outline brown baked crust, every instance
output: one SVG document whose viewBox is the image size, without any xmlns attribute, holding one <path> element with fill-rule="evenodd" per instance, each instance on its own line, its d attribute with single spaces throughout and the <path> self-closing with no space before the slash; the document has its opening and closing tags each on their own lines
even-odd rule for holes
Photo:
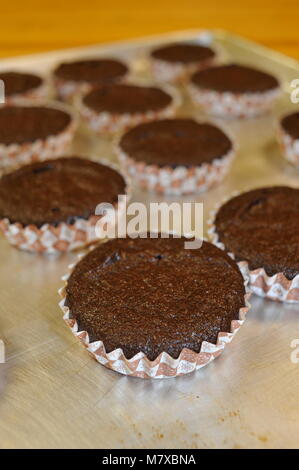
<svg viewBox="0 0 299 470">
<path fill-rule="evenodd" d="M 33 74 L 17 72 L 13 71 L 9 71 L 5 72 L 0 72 L 0 80 L 3 80 L 5 88 L 5 96 L 10 96 L 25 93 L 29 91 L 37 88 L 42 85 L 43 81 L 41 77 L 37 75 Z"/>
<path fill-rule="evenodd" d="M 47 137 L 56 135 L 64 131 L 71 122 L 71 116 L 66 112 L 55 108 L 39 106 L 9 106 L 0 108 L 0 143 L 5 145 L 16 144 L 30 143 L 40 139 L 42 140 L 47 138 Z"/>
<path fill-rule="evenodd" d="M 41 227 L 45 222 L 55 226 L 60 222 L 74 223 L 76 219 L 81 218 L 86 219 L 95 214 L 95 207 L 102 202 L 113 203 L 117 202 L 118 195 L 125 193 L 125 181 L 119 173 L 111 168 L 95 162 L 74 156 L 49 160 L 26 165 L 15 171 L 3 176 L 0 180 L 0 218 L 8 218 L 11 223 L 18 222 L 25 226 L 32 224 Z"/>
<path fill-rule="evenodd" d="M 67 81 L 94 83 L 107 83 L 119 80 L 127 74 L 128 68 L 125 64 L 118 60 L 105 58 L 106 59 L 100 59 L 82 60 L 71 62 L 62 63 L 55 69 L 54 76 L 60 79 Z"/>
<path fill-rule="evenodd" d="M 245 290 L 242 276 L 236 263 L 220 249 L 205 241 L 200 249 L 192 250 L 184 249 L 184 239 L 143 238 L 127 239 L 115 239 L 100 245 L 80 261 L 73 270 L 66 287 L 66 300 L 65 305 L 69 307 L 71 317 L 76 319 L 80 331 L 88 331 L 90 342 L 102 340 L 107 353 L 121 347 L 128 360 L 142 350 L 151 361 L 164 351 L 176 359 L 184 347 L 199 353 L 203 341 L 216 342 L 219 331 L 230 332 L 232 320 L 239 319 L 239 311 L 244 305 Z"/>
<path fill-rule="evenodd" d="M 217 213 L 215 221 L 215 226 L 219 239 L 224 245 L 227 251 L 233 253 L 238 261 L 247 261 L 250 269 L 264 268 L 269 276 L 282 272 L 291 281 L 299 272 L 299 190 L 287 187 L 268 187 L 247 192 L 231 199 L 222 206 Z"/>
<path fill-rule="evenodd" d="M 102 86 L 91 91 L 83 98 L 83 103 L 94 111 L 99 113 L 102 112 L 108 112 L 114 114 L 133 113 L 143 113 L 149 111 L 156 111 L 164 108 L 171 104 L 172 99 L 171 96 L 162 90 L 156 87 L 149 87 L 121 84 L 111 84 L 113 85 Z"/>
<path fill-rule="evenodd" d="M 186 64 L 193 63 L 199 63 L 211 59 L 215 56 L 215 52 L 211 48 L 198 44 L 177 43 L 171 44 L 154 49 L 151 53 L 151 56 L 156 59 L 172 63 L 182 63 Z"/>
<path fill-rule="evenodd" d="M 245 93 L 263 93 L 275 89 L 279 87 L 279 82 L 274 76 L 260 70 L 242 65 L 234 64 L 229 64 L 225 65 L 217 66 L 197 72 L 190 78 L 192 83 L 200 88 L 220 92 Z"/>
<path fill-rule="evenodd" d="M 206 123 L 199 123 L 192 119 L 176 118 L 178 119 L 168 119 L 142 124 L 128 131 L 120 140 L 120 147 L 127 155 L 135 160 L 160 166 L 168 166 L 175 167 L 180 165 L 189 166 L 196 166 L 205 163 L 209 163 L 216 159 L 226 156 L 232 148 L 232 143 L 228 137 L 217 127 Z"/>
<path fill-rule="evenodd" d="M 282 119 L 281 122 L 282 129 L 294 139 L 299 139 L 299 112 L 297 112 L 289 114 Z"/>
</svg>

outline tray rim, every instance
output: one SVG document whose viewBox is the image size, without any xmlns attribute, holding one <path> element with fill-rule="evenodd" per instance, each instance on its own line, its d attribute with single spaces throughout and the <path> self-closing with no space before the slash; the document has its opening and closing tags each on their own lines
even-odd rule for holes
<svg viewBox="0 0 299 470">
<path fill-rule="evenodd" d="M 260 55 L 270 54 L 271 59 L 288 67 L 291 67 L 299 70 L 299 60 L 242 36 L 221 28 L 209 29 L 200 29 L 192 28 L 190 29 L 176 30 L 168 32 L 126 39 L 111 41 L 88 45 L 68 48 L 55 49 L 48 51 L 0 58 L 0 70 L 5 67 L 13 65 L 17 62 L 21 65 L 26 66 L 26 63 L 34 60 L 39 61 L 47 61 L 53 59 L 59 60 L 69 54 L 73 56 L 77 54 L 82 56 L 87 55 L 92 52 L 105 52 L 120 51 L 126 49 L 132 49 L 157 43 L 162 42 L 167 42 L 173 40 L 189 40 L 198 35 L 207 34 L 211 34 L 220 39 L 229 39 L 248 49 L 253 49 Z"/>
</svg>

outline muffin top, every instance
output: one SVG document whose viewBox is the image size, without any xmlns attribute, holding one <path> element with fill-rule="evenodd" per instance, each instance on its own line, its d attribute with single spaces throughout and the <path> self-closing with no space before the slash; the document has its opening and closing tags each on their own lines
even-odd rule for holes
<svg viewBox="0 0 299 470">
<path fill-rule="evenodd" d="M 36 88 L 40 86 L 43 82 L 42 78 L 37 75 L 26 73 L 17 72 L 11 71 L 5 72 L 0 72 L 0 80 L 3 80 L 5 88 L 5 96 L 10 96 L 25 93 Z"/>
<path fill-rule="evenodd" d="M 196 72 L 191 78 L 193 84 L 203 89 L 212 90 L 220 92 L 245 93 L 254 93 L 265 92 L 279 87 L 279 81 L 273 76 L 260 70 L 242 65 L 234 64 L 228 64 L 215 67 Z"/>
<path fill-rule="evenodd" d="M 93 59 L 62 63 L 55 69 L 54 74 L 56 77 L 67 81 L 94 83 L 104 83 L 116 81 L 120 79 L 126 75 L 128 71 L 128 67 L 123 63 L 117 60 L 105 58 L 106 59 Z"/>
<path fill-rule="evenodd" d="M 86 106 L 97 112 L 108 112 L 117 114 L 130 113 L 142 113 L 148 111 L 156 111 L 165 108 L 171 103 L 172 99 L 170 95 L 158 88 L 132 85 L 118 84 L 112 84 L 97 88 L 88 93 L 84 98 L 83 101 Z"/>
<path fill-rule="evenodd" d="M 74 269 L 68 281 L 66 289 L 66 304 L 70 310 L 71 317 L 78 321 L 79 331 L 88 331 L 90 341 L 102 340 L 107 352 L 121 347 L 126 357 L 130 358 L 142 350 L 151 361 L 155 359 L 161 352 L 165 351 L 176 359 L 184 347 L 196 352 L 200 351 L 202 341 L 216 342 L 219 331 L 230 332 L 232 320 L 239 319 L 239 311 L 244 305 L 245 290 L 242 276 L 236 263 L 220 249 L 205 241 L 200 249 L 190 250 L 184 248 L 185 238 L 164 238 L 113 239 L 100 245 L 81 260 Z"/>
<path fill-rule="evenodd" d="M 249 191 L 231 199 L 222 206 L 217 213 L 215 223 L 217 233 L 226 250 L 234 254 L 237 260 L 243 260 L 248 262 L 250 269 L 265 268 L 266 273 L 271 276 L 277 273 L 283 273 L 291 281 L 299 272 L 299 189 L 287 187 L 268 187 Z"/>
<path fill-rule="evenodd" d="M 56 225 L 60 222 L 74 223 L 76 219 L 81 218 L 86 219 L 95 214 L 95 207 L 102 202 L 113 203 L 117 202 L 118 195 L 125 193 L 126 184 L 122 176 L 116 171 L 104 165 L 78 157 L 65 157 L 26 165 L 15 171 L 5 175 L 0 180 L 0 218 L 8 218 L 11 223 L 18 222 L 25 226 L 33 224 L 39 227 L 46 223 Z"/>
<path fill-rule="evenodd" d="M 39 106 L 10 106 L 6 107 L 0 108 L 0 145 L 18 144 L 29 143 L 39 139 L 45 139 L 50 136 L 59 134 L 61 132 L 71 123 L 71 116 L 66 112 L 55 108 Z"/>
<path fill-rule="evenodd" d="M 232 148 L 232 143 L 228 137 L 217 127 L 206 123 L 199 123 L 192 119 L 178 119 L 180 118 L 156 121 L 139 125 L 127 132 L 120 140 L 120 147 L 127 155 L 135 160 L 160 166 L 170 166 L 175 167 L 179 165 L 190 166 L 199 165 L 206 162 L 210 162 L 217 158 L 224 157 Z"/>
<path fill-rule="evenodd" d="M 284 117 L 281 121 L 281 125 L 284 131 L 288 133 L 291 137 L 295 139 L 299 139 L 299 112 L 295 112 Z"/>
<path fill-rule="evenodd" d="M 212 58 L 215 56 L 215 52 L 211 48 L 198 44 L 176 43 L 171 44 L 157 48 L 151 52 L 151 56 L 156 59 L 172 63 L 177 63 L 177 62 L 186 64 L 190 63 L 194 63 L 204 61 Z"/>
</svg>

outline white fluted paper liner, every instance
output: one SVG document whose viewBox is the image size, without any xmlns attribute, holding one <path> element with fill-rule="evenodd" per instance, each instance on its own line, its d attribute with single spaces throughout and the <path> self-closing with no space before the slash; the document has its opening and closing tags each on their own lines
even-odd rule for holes
<svg viewBox="0 0 299 470">
<path fill-rule="evenodd" d="M 11 168 L 31 163 L 37 161 L 42 161 L 51 158 L 55 158 L 66 153 L 73 139 L 77 126 L 77 120 L 74 114 L 69 110 L 56 103 L 52 105 L 51 104 L 43 105 L 62 110 L 71 116 L 71 120 L 68 126 L 59 133 L 55 135 L 50 135 L 44 139 L 38 139 L 33 142 L 28 142 L 20 144 L 14 143 L 7 145 L 0 143 L 0 170 Z M 32 102 L 25 105 L 33 106 Z M 38 105 L 37 103 L 33 105 Z"/>
<path fill-rule="evenodd" d="M 91 131 L 100 134 L 112 134 L 127 130 L 129 128 L 137 125 L 155 120 L 171 118 L 175 116 L 177 110 L 181 104 L 181 100 L 177 91 L 171 87 L 167 87 L 164 85 L 163 87 L 159 86 L 159 88 L 166 92 L 172 99 L 171 103 L 166 107 L 153 111 L 154 110 L 149 110 L 142 113 L 126 113 L 114 114 L 107 112 L 102 112 L 98 113 L 84 104 L 81 98 L 78 105 L 80 112 L 88 127 Z"/>
<path fill-rule="evenodd" d="M 187 84 L 187 90 L 194 105 L 200 107 L 208 114 L 225 118 L 248 118 L 258 116 L 269 112 L 272 108 L 276 100 L 280 96 L 281 92 L 280 87 L 266 92 L 258 93 L 243 93 L 221 92 L 214 91 L 212 90 L 202 89 L 191 83 Z"/>
<path fill-rule="evenodd" d="M 295 276 L 292 280 L 287 279 L 283 273 L 277 273 L 272 276 L 268 276 L 263 267 L 252 270 L 249 269 L 248 261 L 242 261 L 237 264 L 242 264 L 244 271 L 248 273 L 249 281 L 249 286 L 252 292 L 261 297 L 267 298 L 276 301 L 295 303 L 299 302 L 299 274 Z M 208 233 L 211 241 L 218 247 L 225 250 L 225 246 L 219 239 L 215 225 L 215 218 L 218 211 L 222 205 L 232 198 L 241 194 L 241 192 L 235 192 L 229 197 L 223 199 L 215 208 L 211 213 L 208 223 L 209 228 Z M 228 253 L 233 259 L 235 258 L 233 253 Z"/>
<path fill-rule="evenodd" d="M 69 265 L 69 272 L 61 278 L 64 282 L 64 286 L 59 290 L 59 294 L 62 299 L 59 304 L 64 314 L 63 319 L 74 335 L 87 350 L 96 361 L 108 368 L 125 375 L 147 379 L 152 378 L 156 379 L 169 378 L 184 375 L 190 373 L 203 367 L 211 362 L 222 353 L 228 343 L 229 344 L 239 329 L 243 325 L 247 313 L 250 307 L 249 301 L 250 293 L 247 286 L 248 283 L 247 272 L 243 270 L 242 263 L 239 267 L 244 279 L 244 284 L 246 289 L 246 293 L 244 297 L 244 307 L 239 310 L 239 319 L 231 321 L 231 327 L 230 332 L 219 332 L 216 345 L 203 340 L 199 354 L 187 348 L 184 348 L 177 359 L 172 358 L 168 353 L 164 352 L 159 355 L 154 361 L 150 361 L 143 352 L 139 352 L 132 359 L 127 359 L 124 354 L 122 349 L 118 348 L 107 354 L 104 343 L 101 341 L 90 342 L 88 332 L 79 330 L 77 322 L 71 315 L 70 309 L 65 305 L 66 297 L 66 288 L 67 282 L 76 264 Z M 78 257 L 78 263 L 84 255 L 81 253 Z"/>
<path fill-rule="evenodd" d="M 29 104 L 33 102 L 45 102 L 49 97 L 50 91 L 48 81 L 44 80 L 39 86 L 22 93 L 12 94 L 14 95 L 5 96 L 5 101 L 4 105 L 8 106 L 12 105 L 16 105 Z"/>
<path fill-rule="evenodd" d="M 176 84 L 181 84 L 185 83 L 189 79 L 191 75 L 197 71 L 213 66 L 216 62 L 216 56 L 203 61 L 192 63 L 178 63 L 180 62 L 172 63 L 155 58 L 150 55 L 149 60 L 151 73 L 155 80 Z"/>
<path fill-rule="evenodd" d="M 228 172 L 235 154 L 234 148 L 226 155 L 221 158 L 213 160 L 211 163 L 204 163 L 199 166 L 192 166 L 188 167 L 181 165 L 174 168 L 166 166 L 149 165 L 143 162 L 139 162 L 133 159 L 122 150 L 119 145 L 116 145 L 116 151 L 122 168 L 125 173 L 129 175 L 140 188 L 166 195 L 179 195 L 196 193 L 200 193 L 206 191 L 213 186 L 221 182 Z"/>
<path fill-rule="evenodd" d="M 283 156 L 291 163 L 294 165 L 299 166 L 299 139 L 295 139 L 289 134 L 280 126 L 277 133 L 277 137 L 282 151 Z"/>
<path fill-rule="evenodd" d="M 75 250 L 105 238 L 107 231 L 114 228 L 116 220 L 124 214 L 126 210 L 126 200 L 121 200 L 115 204 L 116 214 L 115 218 L 108 213 L 103 216 L 92 215 L 88 219 L 78 218 L 73 224 L 62 222 L 55 226 L 47 223 L 39 227 L 33 224 L 25 226 L 18 222 L 12 223 L 6 218 L 0 220 L 0 230 L 7 239 L 11 245 L 21 250 L 38 253 L 51 254 L 58 254 Z M 131 194 L 131 188 L 129 179 L 125 177 L 126 185 L 125 192 L 129 201 Z M 111 167 L 115 170 L 119 171 L 114 164 L 102 159 L 101 161 L 94 159 L 93 160 Z"/>
</svg>

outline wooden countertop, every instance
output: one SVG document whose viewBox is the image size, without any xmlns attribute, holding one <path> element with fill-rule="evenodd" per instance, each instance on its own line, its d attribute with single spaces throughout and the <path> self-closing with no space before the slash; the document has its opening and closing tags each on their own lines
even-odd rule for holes
<svg viewBox="0 0 299 470">
<path fill-rule="evenodd" d="M 30 0 L 26 1 L 16 0 L 1 6 L 0 51 L 1 57 L 104 42 L 154 34 L 175 30 L 193 28 L 222 28 L 259 42 L 293 57 L 299 59 L 299 37 L 298 32 L 299 2 L 295 0 L 263 0 L 246 0 L 239 3 L 235 0 L 199 2 L 195 0 L 165 0 L 158 2 L 151 0 L 138 1 L 134 0 L 114 0 L 110 3 L 93 0 L 86 2 L 79 0 L 67 0 L 63 2 L 56 0 Z"/>
</svg>

